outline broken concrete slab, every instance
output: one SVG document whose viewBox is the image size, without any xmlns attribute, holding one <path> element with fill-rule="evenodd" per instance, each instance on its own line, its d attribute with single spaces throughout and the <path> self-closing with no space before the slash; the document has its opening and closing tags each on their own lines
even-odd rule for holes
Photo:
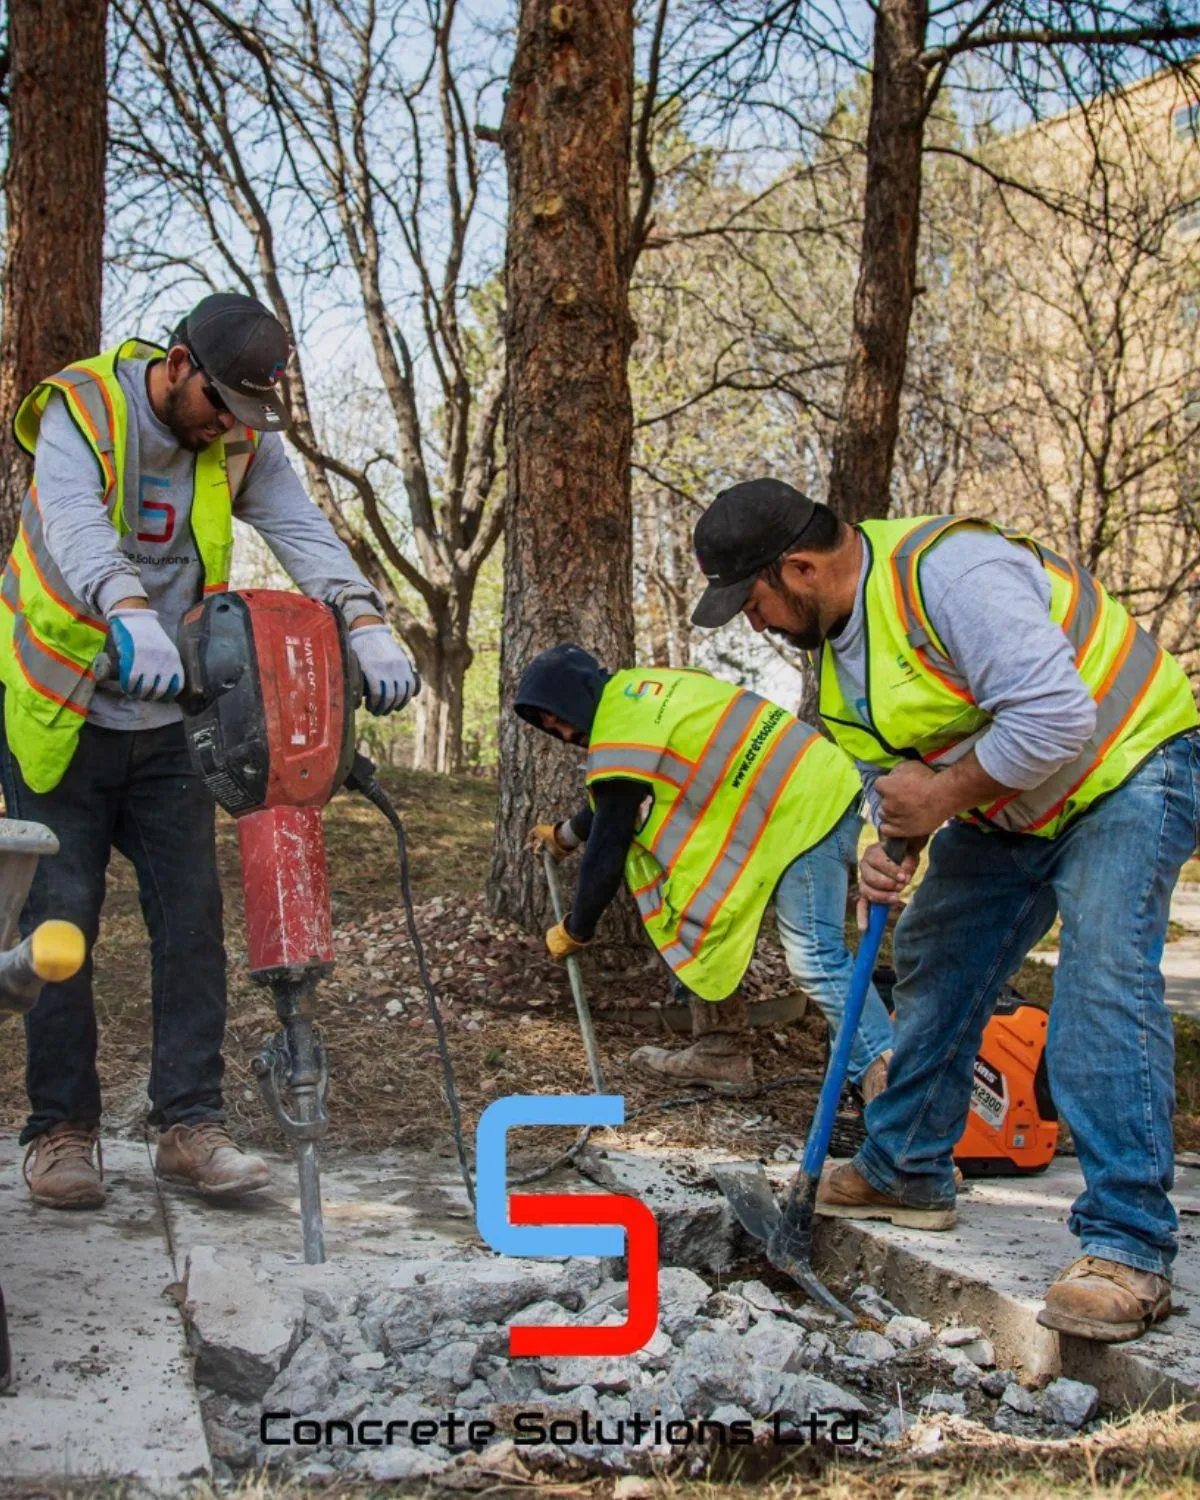
<svg viewBox="0 0 1200 1500">
<path fill-rule="evenodd" d="M 21 1177 L 22 1149 L 11 1136 L 0 1138 L 0 1257 L 15 1363 L 15 1396 L 0 1402 L 0 1477 L 11 1480 L 82 1479 L 132 1475 L 164 1491 L 209 1470 L 209 1458 L 182 1325 L 170 1294 L 177 1275 L 167 1252 L 158 1200 L 143 1142 L 105 1141 L 106 1206 L 100 1211 L 67 1213 L 31 1204 Z"/>
<path fill-rule="evenodd" d="M 1079 1252 L 1078 1242 L 1065 1229 L 1069 1206 L 1084 1186 L 1076 1161 L 1060 1157 L 1040 1176 L 975 1181 L 960 1197 L 958 1223 L 944 1233 L 897 1228 L 884 1222 L 818 1218 L 814 1228 L 814 1266 L 831 1284 L 872 1289 L 876 1308 L 898 1303 L 905 1314 L 934 1323 L 977 1324 L 986 1332 L 993 1358 L 1038 1380 L 1063 1374 L 1096 1386 L 1106 1406 L 1181 1403 L 1200 1411 L 1200 1168 L 1179 1165 L 1173 1197 L 1180 1214 L 1180 1252 L 1174 1269 L 1175 1305 L 1181 1310 L 1135 1343 L 1107 1345 L 1060 1335 L 1037 1324 L 1044 1288 Z M 717 1191 L 710 1168 L 722 1155 L 709 1151 L 673 1152 L 665 1162 L 648 1151 L 609 1150 L 600 1164 L 607 1188 L 636 1195 L 660 1181 L 655 1210 L 668 1220 L 664 1241 L 672 1235 L 671 1217 L 678 1210 L 684 1229 L 707 1224 L 706 1255 L 729 1264 L 761 1255 L 761 1249 L 738 1228 L 711 1215 Z M 789 1182 L 794 1168 L 767 1164 L 767 1175 L 778 1188 Z"/>
<path fill-rule="evenodd" d="M 1075 1160 L 1060 1157 L 1041 1176 L 977 1181 L 959 1199 L 957 1224 L 952 1230 L 938 1233 L 900 1229 L 879 1221 L 822 1220 L 815 1235 L 816 1263 L 822 1274 L 867 1279 L 895 1300 L 904 1301 L 906 1312 L 940 1322 L 955 1314 L 961 1321 L 984 1326 L 996 1359 L 1037 1379 L 1061 1374 L 1097 1387 L 1105 1405 L 1164 1406 L 1179 1400 L 1191 1411 L 1200 1410 L 1200 1170 L 1179 1167 L 1173 1197 L 1180 1214 L 1180 1251 L 1174 1270 L 1174 1302 L 1182 1310 L 1134 1343 L 1106 1345 L 1055 1333 L 1036 1323 L 1045 1287 L 1079 1252 L 1078 1242 L 1064 1227 L 1069 1207 L 1084 1185 Z"/>
</svg>

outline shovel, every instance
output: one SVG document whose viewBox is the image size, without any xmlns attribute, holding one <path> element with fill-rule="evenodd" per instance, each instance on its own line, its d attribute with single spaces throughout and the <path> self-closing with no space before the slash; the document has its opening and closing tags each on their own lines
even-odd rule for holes
<svg viewBox="0 0 1200 1500">
<path fill-rule="evenodd" d="M 853 1047 L 890 909 L 886 904 L 871 904 L 867 928 L 857 950 L 847 1001 L 808 1137 L 802 1162 L 781 1211 L 761 1163 L 725 1163 L 714 1166 L 713 1175 L 739 1222 L 753 1237 L 763 1242 L 768 1261 L 790 1276 L 815 1300 L 848 1322 L 856 1322 L 855 1315 L 823 1285 L 812 1269 L 812 1230 L 816 1196 Z M 906 852 L 905 840 L 885 840 L 885 854 L 898 865 Z"/>
</svg>

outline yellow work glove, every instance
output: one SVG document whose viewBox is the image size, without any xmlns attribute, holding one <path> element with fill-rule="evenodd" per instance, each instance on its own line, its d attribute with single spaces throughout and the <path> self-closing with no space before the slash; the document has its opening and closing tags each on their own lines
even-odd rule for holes
<svg viewBox="0 0 1200 1500">
<path fill-rule="evenodd" d="M 563 842 L 559 834 L 559 825 L 552 823 L 539 823 L 532 828 L 527 836 L 526 845 L 532 853 L 540 853 L 543 848 L 548 849 L 555 859 L 560 860 L 574 852 L 574 846 L 569 846 Z"/>
<path fill-rule="evenodd" d="M 547 950 L 555 960 L 561 961 L 587 947 L 588 943 L 575 938 L 568 932 L 564 921 L 549 929 L 545 936 Z"/>
</svg>

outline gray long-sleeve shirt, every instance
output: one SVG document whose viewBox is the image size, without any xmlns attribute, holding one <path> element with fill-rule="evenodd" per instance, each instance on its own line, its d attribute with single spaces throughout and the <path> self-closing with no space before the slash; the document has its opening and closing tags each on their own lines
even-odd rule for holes
<svg viewBox="0 0 1200 1500">
<path fill-rule="evenodd" d="M 120 363 L 117 374 L 127 398 L 128 416 L 125 475 L 125 511 L 131 529 L 119 539 L 103 508 L 103 488 L 94 456 L 58 394 L 50 399 L 42 419 L 35 453 L 35 475 L 46 543 L 69 587 L 91 613 L 103 616 L 121 598 L 142 596 L 157 613 L 167 633 L 174 639 L 183 617 L 203 596 L 203 568 L 190 526 L 195 454 L 180 447 L 173 434 L 154 414 L 145 386 L 148 361 L 133 360 Z M 384 614 L 383 600 L 362 576 L 322 512 L 307 497 L 276 433 L 264 435 L 235 503 L 234 514 L 261 533 L 282 566 L 304 593 L 338 606 L 348 622 L 366 613 Z M 137 702 L 123 696 L 116 684 L 104 684 L 92 697 L 88 719 L 105 727 L 129 730 L 157 727 L 181 717 L 175 704 Z"/>
<path fill-rule="evenodd" d="M 1065 633 L 1049 618 L 1050 583 L 1044 570 L 1031 552 L 991 531 L 965 529 L 953 531 L 921 557 L 920 582 L 928 618 L 947 653 L 963 675 L 978 706 L 993 720 L 973 749 L 984 771 L 1004 786 L 1022 790 L 1034 788 L 1077 755 L 1095 728 L 1096 706 L 1075 667 L 1073 651 Z M 845 700 L 865 723 L 865 645 L 863 594 L 868 556 L 866 547 L 852 616 L 837 637 L 827 641 Z M 874 819 L 878 823 L 878 805 L 871 788 L 880 768 L 859 762 Z"/>
</svg>

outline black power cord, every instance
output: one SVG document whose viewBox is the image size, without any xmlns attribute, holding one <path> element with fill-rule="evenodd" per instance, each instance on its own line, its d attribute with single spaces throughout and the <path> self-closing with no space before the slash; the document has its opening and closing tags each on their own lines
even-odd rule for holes
<svg viewBox="0 0 1200 1500">
<path fill-rule="evenodd" d="M 385 816 L 395 832 L 398 851 L 401 891 L 408 933 L 416 956 L 419 974 L 435 1030 L 443 1074 L 445 1095 L 450 1114 L 459 1168 L 471 1206 L 475 1207 L 475 1190 L 463 1136 L 461 1112 L 445 1030 L 416 921 L 411 889 L 405 831 L 402 821 L 379 783 L 374 763 L 360 753 L 356 753 L 352 769 L 345 782 L 346 787 L 363 795 Z"/>
</svg>

